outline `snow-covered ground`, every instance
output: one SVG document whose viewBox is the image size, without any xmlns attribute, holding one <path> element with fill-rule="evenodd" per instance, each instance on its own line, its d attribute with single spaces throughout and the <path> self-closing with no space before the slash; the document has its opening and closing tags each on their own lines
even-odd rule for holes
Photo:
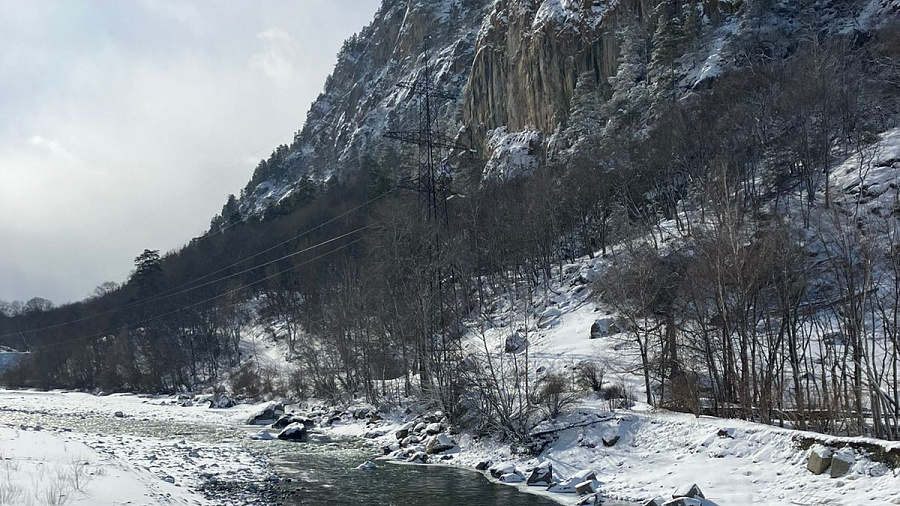
<svg viewBox="0 0 900 506">
<path fill-rule="evenodd" d="M 257 406 L 249 405 L 220 410 L 173 399 L 124 395 L 97 396 L 83 393 L 0 390 L 0 504 L 13 506 L 46 505 L 83 505 L 87 506 L 181 504 L 204 505 L 221 503 L 204 497 L 197 489 L 209 478 L 232 482 L 264 482 L 271 474 L 268 462 L 245 447 L 246 433 L 237 427 Z"/>
</svg>

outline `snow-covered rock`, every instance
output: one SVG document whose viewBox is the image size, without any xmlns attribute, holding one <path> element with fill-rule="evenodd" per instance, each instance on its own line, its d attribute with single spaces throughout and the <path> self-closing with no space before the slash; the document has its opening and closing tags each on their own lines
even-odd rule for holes
<svg viewBox="0 0 900 506">
<path fill-rule="evenodd" d="M 370 461 L 367 461 L 362 464 L 361 464 L 355 468 L 358 470 L 373 470 L 377 467 L 375 463 Z"/>
<path fill-rule="evenodd" d="M 680 498 L 684 497 L 688 498 L 701 499 L 706 498 L 697 484 L 687 484 L 679 487 L 672 493 L 672 498 Z"/>
<path fill-rule="evenodd" d="M 830 477 L 835 478 L 846 475 L 852 468 L 856 461 L 856 455 L 851 449 L 843 449 L 834 453 L 832 457 L 830 471 Z"/>
<path fill-rule="evenodd" d="M 516 466 L 512 463 L 504 462 L 493 465 L 489 469 L 489 471 L 492 476 L 499 479 L 502 475 L 516 472 Z"/>
<path fill-rule="evenodd" d="M 553 481 L 553 474 L 552 465 L 548 460 L 540 464 L 537 468 L 533 469 L 526 482 L 530 486 L 539 486 L 548 487 Z"/>
<path fill-rule="evenodd" d="M 251 434 L 250 439 L 255 440 L 273 440 L 277 438 L 268 431 L 262 430 L 252 435 Z"/>
<path fill-rule="evenodd" d="M 277 403 L 271 403 L 252 414 L 247 420 L 247 425 L 270 425 L 276 422 L 280 416 L 284 414 L 284 405 Z"/>
<path fill-rule="evenodd" d="M 292 441 L 308 441 L 308 429 L 301 423 L 296 423 L 296 422 L 289 425 L 278 434 L 277 438 L 281 440 Z"/>
<path fill-rule="evenodd" d="M 431 454 L 440 453 L 454 448 L 456 444 L 449 436 L 441 432 L 430 439 L 429 440 L 426 445 L 426 453 Z"/>
<path fill-rule="evenodd" d="M 831 464 L 833 454 L 832 450 L 820 445 L 816 445 L 810 448 L 807 463 L 807 469 L 814 474 L 819 475 L 825 472 Z"/>
<path fill-rule="evenodd" d="M 525 481 L 525 477 L 521 473 L 517 472 L 510 473 L 504 474 L 500 476 L 499 481 L 503 483 L 520 483 Z"/>
</svg>

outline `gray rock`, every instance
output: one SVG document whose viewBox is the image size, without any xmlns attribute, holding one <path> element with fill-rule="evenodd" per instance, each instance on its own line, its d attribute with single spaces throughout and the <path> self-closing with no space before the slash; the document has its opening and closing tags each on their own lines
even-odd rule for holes
<svg viewBox="0 0 900 506">
<path fill-rule="evenodd" d="M 475 469 L 479 471 L 486 471 L 489 467 L 491 463 L 489 462 L 491 461 L 481 461 L 476 464 Z"/>
<path fill-rule="evenodd" d="M 115 417 L 118 418 L 124 418 L 125 415 L 124 414 L 122 411 L 116 411 L 114 414 Z"/>
<path fill-rule="evenodd" d="M 407 462 L 411 463 L 415 463 L 426 464 L 428 461 L 428 457 L 426 453 L 421 451 L 417 451 L 412 454 L 408 459 L 407 457 Z"/>
<path fill-rule="evenodd" d="M 519 332 L 515 332 L 507 337 L 505 341 L 504 350 L 507 353 L 517 354 L 522 352 L 526 349 L 527 345 L 527 341 L 523 338 L 521 336 Z"/>
<path fill-rule="evenodd" d="M 617 435 L 612 438 L 608 440 L 604 438 L 601 438 L 604 446 L 607 447 L 612 447 L 616 445 L 620 440 L 620 436 Z"/>
<path fill-rule="evenodd" d="M 450 437 L 445 434 L 441 433 L 430 439 L 426 445 L 426 453 L 430 455 L 450 450 L 454 448 L 456 444 Z"/>
<path fill-rule="evenodd" d="M 575 485 L 576 494 L 581 495 L 587 495 L 596 493 L 598 491 L 599 483 L 595 480 L 588 480 Z"/>
<path fill-rule="evenodd" d="M 440 423 L 436 422 L 435 423 L 431 423 L 427 425 L 425 429 L 425 433 L 429 435 L 434 435 L 440 433 L 442 429 Z"/>
<path fill-rule="evenodd" d="M 833 478 L 837 478 L 845 475 L 850 471 L 856 460 L 855 455 L 850 451 L 839 451 L 833 455 L 831 462 L 830 475 Z"/>
<path fill-rule="evenodd" d="M 516 472 L 515 465 L 510 463 L 500 463 L 490 467 L 489 471 L 492 477 L 499 479 L 502 475 Z"/>
<path fill-rule="evenodd" d="M 527 485 L 532 486 L 542 486 L 546 487 L 553 483 L 553 476 L 552 465 L 550 462 L 546 462 L 534 469 L 529 476 L 526 482 Z"/>
<path fill-rule="evenodd" d="M 833 453 L 830 449 L 817 445 L 810 449 L 807 465 L 807 469 L 815 475 L 819 475 L 825 472 L 829 467 L 831 465 Z"/>
<path fill-rule="evenodd" d="M 250 416 L 247 421 L 247 425 L 270 425 L 274 423 L 285 413 L 283 404 L 275 403 L 271 403 Z"/>
<path fill-rule="evenodd" d="M 422 441 L 420 437 L 416 435 L 410 435 L 401 441 L 401 446 L 405 447 L 411 445 L 419 444 Z"/>
<path fill-rule="evenodd" d="M 218 393 L 209 399 L 209 408 L 214 409 L 226 409 L 235 406 L 235 402 L 227 395 L 223 393 Z"/>
<path fill-rule="evenodd" d="M 510 473 L 504 474 L 500 476 L 499 481 L 503 483 L 520 483 L 525 481 L 525 477 L 521 473 L 517 472 Z"/>
<path fill-rule="evenodd" d="M 674 491 L 672 495 L 673 499 L 683 498 L 702 499 L 706 498 L 696 483 L 690 485 L 684 485 L 678 488 Z"/>
<path fill-rule="evenodd" d="M 293 441 L 298 441 L 303 442 L 308 441 L 308 431 L 302 423 L 292 423 L 279 433 L 276 437 L 280 440 Z"/>
</svg>

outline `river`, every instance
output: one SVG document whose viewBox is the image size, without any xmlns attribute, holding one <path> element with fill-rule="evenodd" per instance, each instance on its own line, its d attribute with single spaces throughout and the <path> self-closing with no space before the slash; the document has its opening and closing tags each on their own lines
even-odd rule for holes
<svg viewBox="0 0 900 506">
<path fill-rule="evenodd" d="M 339 439 L 329 443 L 300 443 L 252 440 L 249 436 L 259 428 L 243 427 L 227 421 L 226 414 L 217 414 L 199 407 L 187 408 L 165 405 L 159 400 L 144 400 L 132 397 L 106 398 L 77 394 L 3 391 L 0 397 L 0 426 L 40 428 L 78 442 L 113 458 L 138 466 L 163 479 L 170 476 L 178 483 L 191 488 L 202 488 L 216 503 L 225 505 L 272 504 L 315 506 L 337 505 L 434 506 L 465 505 L 480 506 L 550 506 L 558 503 L 544 496 L 523 492 L 516 487 L 499 484 L 474 471 L 446 466 L 421 466 L 381 463 L 374 470 L 356 470 L 356 465 L 374 458 L 375 449 L 362 440 L 353 438 Z M 110 416 L 110 411 L 122 408 L 124 417 Z M 607 506 L 617 506 L 623 503 L 606 502 Z"/>
</svg>

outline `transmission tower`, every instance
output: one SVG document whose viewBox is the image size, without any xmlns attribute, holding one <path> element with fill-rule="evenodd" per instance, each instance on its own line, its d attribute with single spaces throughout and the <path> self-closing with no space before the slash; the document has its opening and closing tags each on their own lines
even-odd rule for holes
<svg viewBox="0 0 900 506">
<path fill-rule="evenodd" d="M 420 192 L 426 201 L 429 219 L 437 221 L 442 213 L 446 219 L 446 206 L 442 205 L 451 194 L 452 173 L 445 166 L 439 166 L 439 151 L 444 150 L 453 150 L 470 151 L 469 147 L 434 129 L 435 117 L 434 99 L 456 100 L 458 96 L 438 90 L 432 82 L 432 70 L 427 44 L 422 53 L 424 62 L 422 70 L 415 79 L 401 82 L 396 86 L 409 90 L 410 94 L 419 98 L 419 128 L 415 130 L 388 131 L 383 135 L 387 138 L 418 146 L 419 150 L 418 176 L 406 186 L 410 189 Z"/>
<path fill-rule="evenodd" d="M 452 403 L 458 398 L 459 372 L 457 366 L 461 356 L 460 340 L 448 335 L 448 321 L 459 321 L 452 308 L 448 309 L 444 287 L 445 281 L 452 285 L 453 268 L 443 265 L 442 251 L 449 224 L 447 201 L 451 194 L 452 173 L 449 168 L 441 162 L 440 152 L 444 150 L 459 150 L 470 153 L 469 148 L 435 129 L 435 99 L 456 100 L 457 96 L 438 90 L 432 81 L 432 68 L 426 41 L 422 55 L 423 63 L 422 70 L 414 79 L 401 82 L 398 87 L 409 90 L 411 97 L 418 97 L 418 130 L 388 131 L 383 135 L 387 138 L 418 146 L 419 154 L 417 177 L 400 186 L 419 192 L 425 202 L 428 220 L 436 233 L 436 241 L 432 242 L 428 252 L 428 312 L 430 316 L 425 323 L 424 334 L 419 344 L 420 363 L 419 367 L 421 388 L 427 391 L 437 385 L 439 395 L 447 408 L 453 409 Z M 433 375 L 436 380 L 436 385 L 431 384 Z"/>
</svg>

